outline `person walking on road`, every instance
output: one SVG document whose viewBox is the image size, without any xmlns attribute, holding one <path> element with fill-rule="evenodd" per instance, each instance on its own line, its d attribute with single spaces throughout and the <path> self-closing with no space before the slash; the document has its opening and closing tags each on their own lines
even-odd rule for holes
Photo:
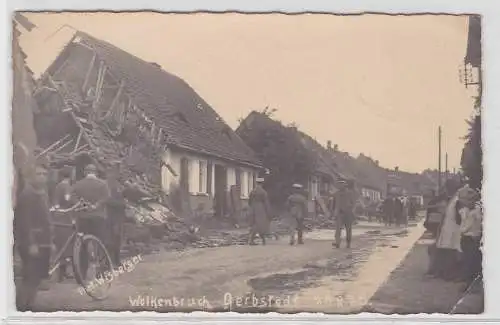
<svg viewBox="0 0 500 325">
<path fill-rule="evenodd" d="M 335 240 L 333 244 L 338 248 L 340 248 L 341 242 L 341 236 L 342 228 L 345 227 L 346 233 L 347 248 L 350 248 L 351 244 L 352 234 L 352 226 L 354 219 L 354 215 L 353 211 L 355 202 L 354 194 L 352 190 L 348 187 L 347 181 L 343 180 L 338 183 L 340 183 L 340 187 L 339 191 L 335 194 L 335 203 L 334 216 L 336 221 Z"/>
<path fill-rule="evenodd" d="M 251 227 L 249 237 L 249 245 L 255 245 L 255 238 L 257 233 L 262 240 L 262 244 L 265 245 L 266 243 L 266 236 L 269 234 L 271 210 L 267 192 L 265 190 L 262 186 L 264 179 L 262 178 L 257 178 L 256 182 L 257 184 L 254 190 L 250 193 L 249 200 L 249 204 L 250 212 L 249 210 L 250 223 Z"/>
<path fill-rule="evenodd" d="M 290 245 L 295 245 L 295 232 L 297 232 L 297 240 L 298 244 L 304 244 L 303 238 L 304 224 L 304 220 L 306 217 L 308 212 L 307 205 L 307 199 L 302 193 L 302 188 L 303 188 L 301 184 L 293 184 L 294 191 L 287 200 L 286 205 L 287 212 L 288 216 L 289 229 L 290 235 Z"/>
</svg>

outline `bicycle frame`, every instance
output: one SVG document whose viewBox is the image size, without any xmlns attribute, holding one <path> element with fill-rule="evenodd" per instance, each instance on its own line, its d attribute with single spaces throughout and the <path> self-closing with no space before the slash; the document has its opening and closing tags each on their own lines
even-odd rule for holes
<svg viewBox="0 0 500 325">
<path fill-rule="evenodd" d="M 61 249 L 57 253 L 55 258 L 49 269 L 49 277 L 60 267 L 62 257 L 70 245 L 74 245 L 76 240 L 80 240 L 83 238 L 84 234 L 78 230 L 78 226 L 76 218 L 73 217 L 72 220 L 71 225 L 66 224 L 62 223 L 52 223 L 52 226 L 69 227 L 73 228 L 73 232 L 66 241 Z M 58 211 L 66 213 L 73 213 L 77 212 L 77 208 L 82 204 L 79 202 L 72 207 L 68 209 Z M 53 213 L 56 210 L 52 210 Z"/>
<path fill-rule="evenodd" d="M 49 275 L 52 275 L 59 267 L 61 263 L 61 259 L 63 255 L 66 251 L 70 245 L 74 245 L 75 240 L 81 240 L 84 234 L 83 233 L 78 231 L 77 225 L 75 219 L 73 219 L 71 225 L 59 223 L 53 223 L 53 225 L 65 227 L 72 227 L 74 230 L 63 246 L 58 252 L 49 270 Z"/>
</svg>

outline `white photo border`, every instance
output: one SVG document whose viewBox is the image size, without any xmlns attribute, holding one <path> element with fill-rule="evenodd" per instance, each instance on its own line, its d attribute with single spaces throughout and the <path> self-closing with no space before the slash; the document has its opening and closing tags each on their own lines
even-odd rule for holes
<svg viewBox="0 0 500 325">
<path fill-rule="evenodd" d="M 394 321 L 398 323 L 428 323 L 435 322 L 458 323 L 482 323 L 500 321 L 500 311 L 495 305 L 496 298 L 500 298 L 500 255 L 494 252 L 500 238 L 495 236 L 495 232 L 500 229 L 500 209 L 494 202 L 500 199 L 500 190 L 493 184 L 500 179 L 500 144 L 494 140 L 500 138 L 500 94 L 493 89 L 500 89 L 500 21 L 497 15 L 500 2 L 481 0 L 391 0 L 339 0 L 335 1 L 321 0 L 276 0 L 256 1 L 214 0 L 210 1 L 196 0 L 169 1 L 151 0 L 101 0 L 97 1 L 81 0 L 7 0 L 7 9 L 2 16 L 3 24 L 2 42 L 8 61 L 2 65 L 6 82 L 1 89 L 4 106 L 1 130 L 4 134 L 0 148 L 4 168 L 0 169 L 7 184 L 1 188 L 1 201 L 4 208 L 4 226 L 0 229 L 2 241 L 1 257 L 5 262 L 1 274 L 2 287 L 7 289 L 0 305 L 2 320 L 22 324 L 54 324 L 65 321 L 80 324 L 91 324 L 106 321 L 123 324 L 149 323 L 166 321 L 194 323 L 203 322 L 217 324 L 222 322 L 233 323 L 237 322 L 299 324 L 339 321 L 353 323 L 370 322 L 375 325 Z M 483 113 L 484 183 L 483 188 L 485 214 L 485 261 L 484 265 L 485 289 L 485 312 L 481 315 L 442 315 L 438 314 L 400 315 L 391 316 L 365 313 L 356 315 L 297 314 L 293 315 L 267 314 L 243 314 L 229 313 L 216 315 L 199 312 L 188 314 L 177 313 L 157 314 L 150 312 L 96 312 L 19 313 L 15 311 L 14 298 L 15 294 L 12 270 L 12 210 L 10 197 L 13 169 L 12 163 L 11 120 L 10 114 L 12 89 L 11 48 L 12 27 L 11 20 L 13 10 L 36 11 L 100 11 L 136 11 L 147 10 L 167 12 L 244 12 L 261 13 L 270 12 L 293 13 L 315 12 L 345 14 L 363 13 L 418 14 L 482 14 L 483 78 Z"/>
</svg>

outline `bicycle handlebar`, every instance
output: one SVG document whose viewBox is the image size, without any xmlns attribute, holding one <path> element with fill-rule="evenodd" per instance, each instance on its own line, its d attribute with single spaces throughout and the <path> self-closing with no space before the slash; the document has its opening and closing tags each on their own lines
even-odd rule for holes
<svg viewBox="0 0 500 325">
<path fill-rule="evenodd" d="M 88 211 L 92 210 L 96 208 L 95 206 L 83 200 L 79 200 L 77 203 L 70 207 L 66 209 L 63 209 L 57 206 L 55 206 L 51 208 L 50 209 L 51 212 L 55 212 L 66 213 L 71 212 Z"/>
</svg>

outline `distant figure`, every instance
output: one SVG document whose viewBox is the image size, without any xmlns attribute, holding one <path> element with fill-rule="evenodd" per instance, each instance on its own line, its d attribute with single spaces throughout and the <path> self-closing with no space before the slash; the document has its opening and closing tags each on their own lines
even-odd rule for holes
<svg viewBox="0 0 500 325">
<path fill-rule="evenodd" d="M 408 203 L 408 218 L 413 221 L 416 220 L 417 210 L 417 203 L 415 199 L 413 198 L 411 198 Z"/>
<path fill-rule="evenodd" d="M 304 220 L 308 213 L 307 203 L 307 199 L 302 193 L 302 188 L 303 188 L 301 184 L 293 184 L 294 192 L 288 198 L 286 203 L 287 217 L 289 229 L 290 237 L 290 245 L 295 245 L 295 232 L 297 232 L 298 238 L 298 244 L 304 244 L 303 238 L 304 224 Z"/>
<path fill-rule="evenodd" d="M 262 241 L 262 245 L 266 245 L 266 237 L 269 233 L 271 214 L 271 210 L 267 192 L 265 190 L 262 186 L 264 179 L 262 178 L 257 178 L 256 182 L 256 186 L 250 194 L 249 199 L 249 204 L 250 212 L 249 210 L 250 223 L 251 227 L 249 237 L 249 245 L 255 245 L 255 238 L 257 234 L 258 234 Z"/>
<path fill-rule="evenodd" d="M 394 201 L 393 197 L 390 193 L 389 196 L 384 200 L 382 204 L 382 208 L 383 218 L 385 226 L 389 226 L 393 224 L 394 222 Z"/>
<path fill-rule="evenodd" d="M 404 205 L 402 201 L 399 197 L 396 196 L 393 198 L 394 202 L 394 206 L 393 204 L 394 210 L 394 219 L 398 227 L 405 224 L 405 222 Z"/>
<path fill-rule="evenodd" d="M 351 244 L 352 234 L 352 225 L 354 221 L 354 215 L 353 211 L 355 202 L 354 194 L 352 190 L 348 187 L 347 181 L 343 180 L 338 183 L 340 183 L 340 187 L 339 191 L 335 194 L 335 206 L 334 215 L 336 222 L 335 240 L 334 245 L 338 248 L 340 248 L 341 240 L 341 236 L 342 228 L 345 227 L 346 233 L 347 248 L 350 248 Z"/>
<path fill-rule="evenodd" d="M 44 162 L 37 162 L 31 177 L 26 179 L 26 183 L 18 198 L 14 213 L 14 239 L 21 259 L 22 275 L 22 283 L 17 287 L 18 291 L 16 298 L 16 303 L 18 311 L 26 311 L 31 310 L 42 281 L 48 278 L 52 243 L 52 234 L 50 222 L 50 216 L 49 203 L 47 189 L 47 168 L 44 164 Z"/>
</svg>

